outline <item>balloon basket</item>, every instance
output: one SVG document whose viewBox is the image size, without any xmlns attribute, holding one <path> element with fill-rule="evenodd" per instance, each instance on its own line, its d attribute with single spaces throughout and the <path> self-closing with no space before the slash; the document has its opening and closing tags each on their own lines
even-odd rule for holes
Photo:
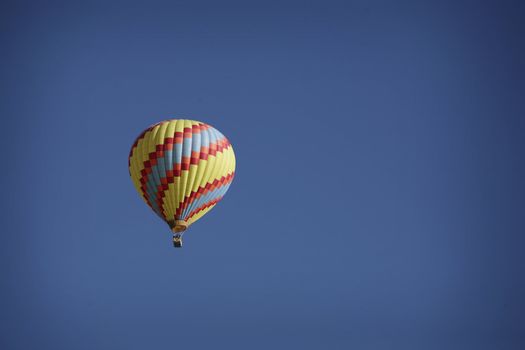
<svg viewBox="0 0 525 350">
<path fill-rule="evenodd" d="M 174 247 L 179 248 L 181 248 L 183 244 L 182 239 L 182 235 L 174 235 L 173 238 L 173 243 Z"/>
</svg>

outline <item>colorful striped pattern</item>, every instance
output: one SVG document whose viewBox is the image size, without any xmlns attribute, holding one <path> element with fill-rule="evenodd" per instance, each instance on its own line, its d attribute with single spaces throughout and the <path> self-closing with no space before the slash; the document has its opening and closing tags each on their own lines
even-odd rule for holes
<svg viewBox="0 0 525 350">
<path fill-rule="evenodd" d="M 135 187 L 146 203 L 152 208 L 155 213 L 169 224 L 173 230 L 176 220 L 185 220 L 189 226 L 214 207 L 223 197 L 234 178 L 235 164 L 235 156 L 231 145 L 224 135 L 209 125 L 194 120 L 179 120 L 173 119 L 154 124 L 141 133 L 132 146 L 128 160 L 129 172 Z"/>
</svg>

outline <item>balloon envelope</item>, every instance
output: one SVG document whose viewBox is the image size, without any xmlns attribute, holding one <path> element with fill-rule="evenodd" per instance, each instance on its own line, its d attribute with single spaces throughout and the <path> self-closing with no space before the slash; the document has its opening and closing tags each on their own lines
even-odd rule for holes
<svg viewBox="0 0 525 350">
<path fill-rule="evenodd" d="M 132 146 L 129 156 L 129 171 L 134 185 L 142 198 L 154 212 L 168 224 L 174 233 L 183 231 L 213 208 L 222 198 L 228 189 L 234 177 L 235 165 L 235 157 L 233 149 L 227 138 L 214 128 L 204 123 L 191 120 L 174 119 L 160 122 L 151 126 L 142 132 Z"/>
</svg>

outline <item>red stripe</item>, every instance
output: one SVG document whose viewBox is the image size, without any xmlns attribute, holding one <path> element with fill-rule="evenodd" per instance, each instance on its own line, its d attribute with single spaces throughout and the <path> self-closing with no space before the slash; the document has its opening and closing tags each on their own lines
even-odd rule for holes
<svg viewBox="0 0 525 350">
<path fill-rule="evenodd" d="M 201 211 L 213 205 L 218 203 L 223 197 L 220 197 L 218 198 L 208 202 L 200 207 L 196 209 L 191 212 L 186 220 L 188 220 L 196 214 Z"/>
</svg>

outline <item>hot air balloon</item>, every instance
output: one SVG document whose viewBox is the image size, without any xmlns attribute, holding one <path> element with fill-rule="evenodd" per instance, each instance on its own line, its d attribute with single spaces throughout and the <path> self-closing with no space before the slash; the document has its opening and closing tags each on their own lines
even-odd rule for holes
<svg viewBox="0 0 525 350">
<path fill-rule="evenodd" d="M 137 191 L 149 207 L 163 220 L 168 224 L 173 234 L 173 243 L 175 247 L 182 247 L 182 236 L 188 227 L 205 215 L 222 199 L 234 178 L 235 164 L 235 156 L 232 146 L 226 137 L 213 127 L 204 123 L 192 120 L 174 119 L 160 122 L 149 127 L 140 134 L 131 147 L 128 162 L 130 176 Z"/>
</svg>

